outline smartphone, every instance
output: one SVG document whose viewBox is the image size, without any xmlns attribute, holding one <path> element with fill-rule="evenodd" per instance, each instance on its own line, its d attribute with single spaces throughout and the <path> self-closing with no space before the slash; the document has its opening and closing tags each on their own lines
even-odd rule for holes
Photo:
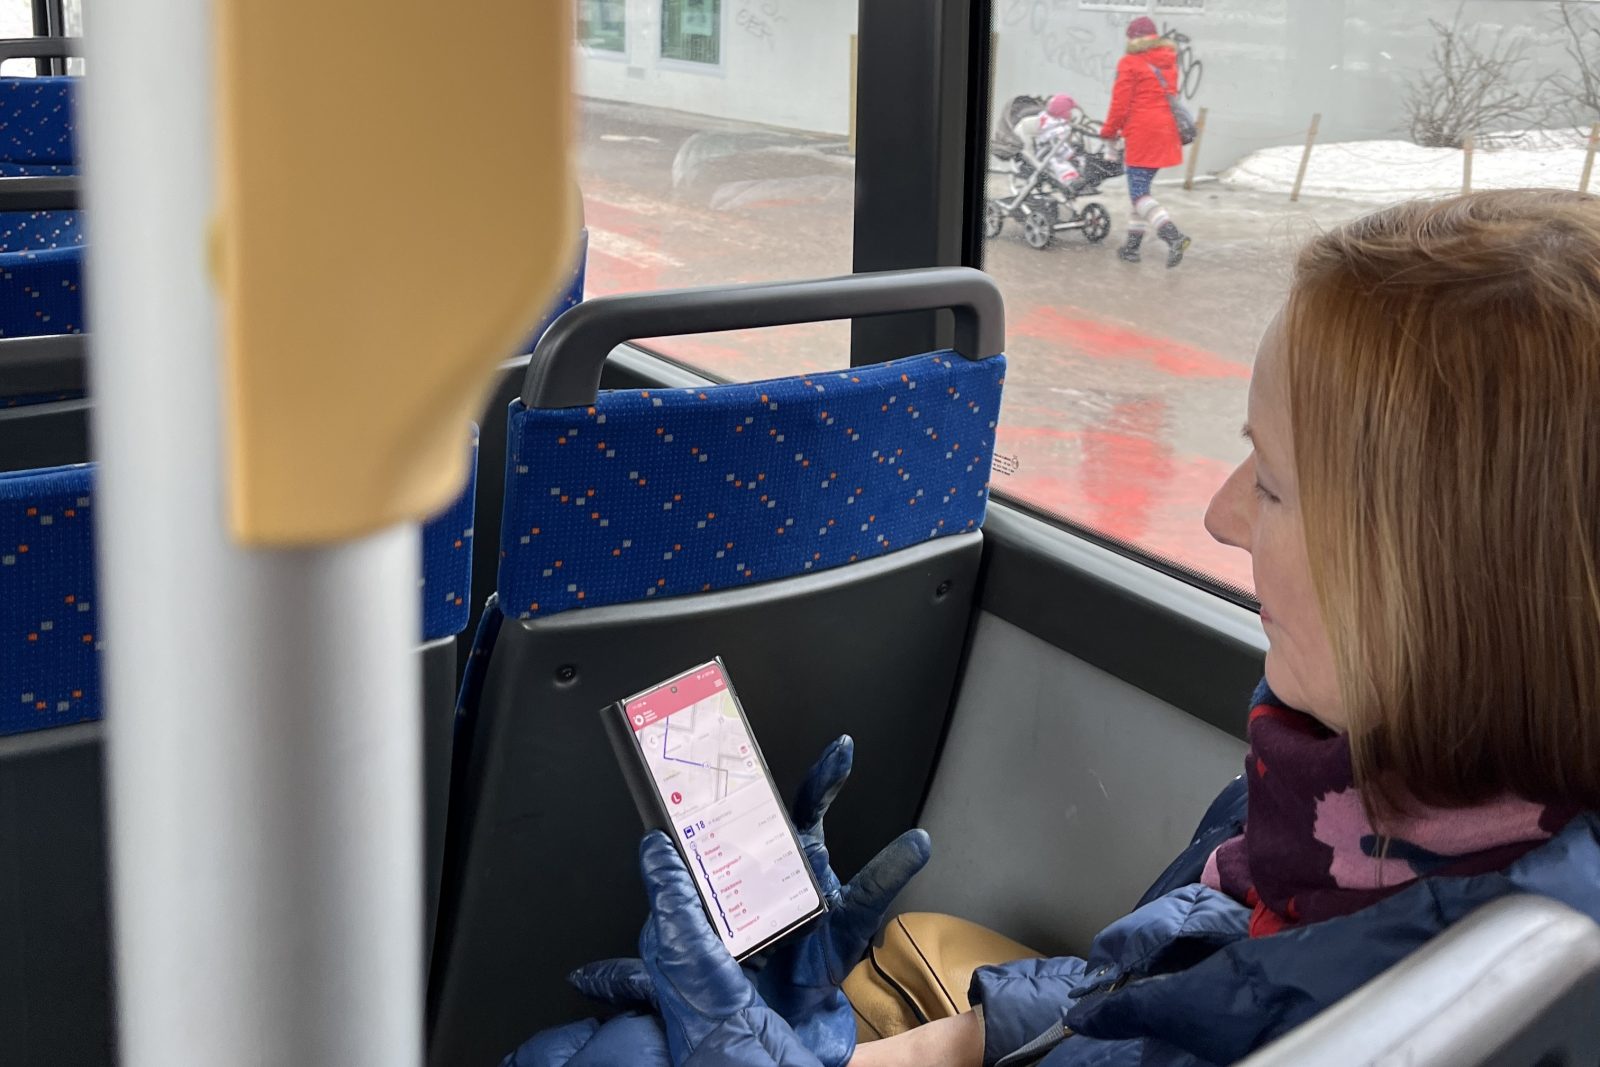
<svg viewBox="0 0 1600 1067">
<path fill-rule="evenodd" d="M 822 914 L 827 908 L 800 843 L 721 660 L 716 658 L 604 709 L 606 727 L 645 825 L 663 830 L 674 840 L 697 886 L 707 917 L 732 955 L 742 961 Z"/>
</svg>

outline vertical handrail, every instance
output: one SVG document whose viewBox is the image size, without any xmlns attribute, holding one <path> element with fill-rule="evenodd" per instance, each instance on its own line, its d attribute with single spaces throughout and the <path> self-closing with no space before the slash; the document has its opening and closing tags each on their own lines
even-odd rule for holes
<svg viewBox="0 0 1600 1067">
<path fill-rule="evenodd" d="M 108 767 L 120 1061 L 126 1067 L 215 1067 L 221 1063 L 415 1067 L 421 1062 L 421 786 L 416 667 L 418 542 L 415 526 L 402 525 L 350 542 L 304 549 L 246 550 L 226 536 L 221 308 L 211 271 L 217 144 L 212 3 L 207 0 L 118 0 L 95 7 L 87 45 L 93 74 L 84 83 L 86 196 L 96 213 L 88 289 L 100 358 L 93 360 L 99 556 L 106 656 Z"/>
</svg>

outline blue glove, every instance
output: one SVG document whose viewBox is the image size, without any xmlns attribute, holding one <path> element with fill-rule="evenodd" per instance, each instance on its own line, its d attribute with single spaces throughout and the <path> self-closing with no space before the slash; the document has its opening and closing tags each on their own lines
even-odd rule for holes
<svg viewBox="0 0 1600 1067">
<path fill-rule="evenodd" d="M 655 991 L 673 1067 L 821 1067 L 818 1060 L 777 1014 L 763 1002 L 753 985 L 707 921 L 692 878 L 671 841 L 658 830 L 647 834 L 641 847 L 641 869 L 652 910 L 639 941 L 641 959 Z"/>
<path fill-rule="evenodd" d="M 823 817 L 851 772 L 854 742 L 846 735 L 833 742 L 809 772 L 792 808 L 800 840 L 829 909 L 808 931 L 780 943 L 751 977 L 760 996 L 787 1021 L 826 1067 L 844 1067 L 854 1053 L 856 1028 L 853 1012 L 839 986 L 864 953 L 872 937 L 882 925 L 892 901 L 929 858 L 930 844 L 925 831 L 908 831 L 882 851 L 844 888 L 831 868 L 823 834 Z M 617 1007 L 654 1006 L 654 989 L 640 961 L 625 959 L 594 962 L 574 972 L 569 979 L 583 994 Z"/>
<path fill-rule="evenodd" d="M 660 1022 L 655 1016 L 630 1014 L 614 1017 L 604 1023 L 591 1019 L 546 1030 L 527 1041 L 501 1063 L 501 1067 L 669 1067 L 670 1061 L 665 1034 Z"/>
</svg>

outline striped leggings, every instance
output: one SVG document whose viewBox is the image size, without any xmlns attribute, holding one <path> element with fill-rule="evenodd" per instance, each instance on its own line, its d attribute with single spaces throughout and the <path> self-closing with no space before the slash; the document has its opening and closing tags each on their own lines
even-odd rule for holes
<svg viewBox="0 0 1600 1067">
<path fill-rule="evenodd" d="M 1160 229 L 1171 221 L 1169 213 L 1151 193 L 1152 184 L 1158 168 L 1131 167 L 1126 168 L 1128 186 L 1132 207 L 1129 223 L 1129 235 L 1142 237 L 1148 228 Z"/>
</svg>

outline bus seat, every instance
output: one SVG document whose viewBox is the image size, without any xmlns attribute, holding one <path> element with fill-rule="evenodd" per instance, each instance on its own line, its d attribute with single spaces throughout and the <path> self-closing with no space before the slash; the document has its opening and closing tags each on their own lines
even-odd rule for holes
<svg viewBox="0 0 1600 1067">
<path fill-rule="evenodd" d="M 1396 1064 L 1419 1067 L 1590 1067 L 1600 1062 L 1600 1030 L 1594 1023 L 1600 1012 L 1600 928 L 1587 917 L 1552 899 L 1516 895 L 1486 905 L 1347 997 L 1243 1061 L 1239 1067 L 1363 1067 Z"/>
<path fill-rule="evenodd" d="M 589 959 L 632 954 L 645 906 L 635 864 L 641 824 L 600 725 L 598 709 L 694 664 L 722 655 L 781 789 L 790 794 L 829 739 L 847 731 L 858 740 L 858 776 L 839 798 L 828 828 L 833 862 L 846 878 L 916 818 L 950 706 L 975 597 L 992 446 L 1004 371 L 1002 325 L 991 343 L 871 366 L 764 382 L 689 389 L 594 391 L 604 359 L 618 339 L 587 327 L 614 319 L 644 336 L 798 321 L 753 310 L 720 326 L 705 308 L 738 310 L 746 292 L 789 290 L 782 284 L 601 298 L 571 310 L 549 330 L 530 363 L 523 397 L 511 404 L 497 602 L 483 617 L 464 681 L 443 900 L 430 987 L 430 1064 L 491 1063 L 539 1027 L 593 1010 L 564 984 L 564 973 Z M 591 385 L 574 407 L 540 394 L 571 345 L 583 350 Z M 838 300 L 883 280 L 863 277 L 811 284 L 831 298 L 809 306 L 814 320 L 870 313 Z M 922 278 L 899 292 L 895 310 L 947 306 Z M 635 313 L 682 300 L 696 313 L 665 320 Z M 955 271 L 958 285 L 993 286 L 978 272 Z M 1001 315 L 995 290 L 989 318 Z"/>
<path fill-rule="evenodd" d="M 524 351 L 503 363 L 496 373 L 481 421 L 483 442 L 479 457 L 476 521 L 477 529 L 499 531 L 504 497 L 504 459 L 506 447 L 506 412 L 509 404 L 519 395 L 532 350 L 553 321 L 584 299 L 588 236 L 587 228 L 580 230 L 576 260 L 564 288 L 537 329 L 531 334 Z M 457 650 L 463 664 L 472 650 L 471 635 L 475 633 L 487 599 L 494 593 L 499 560 L 499 537 L 489 536 L 476 545 L 472 571 L 472 587 L 467 604 L 469 615 Z"/>
<path fill-rule="evenodd" d="M 0 608 L 0 675 L 9 683 L 0 703 L 0 736 L 99 718 L 99 667 L 90 482 L 93 468 L 85 464 L 0 477 Z"/>
<path fill-rule="evenodd" d="M 458 637 L 467 625 L 473 565 L 478 454 L 480 445 L 478 427 L 473 427 L 467 486 L 448 508 L 421 526 L 421 572 L 418 582 L 422 604 L 422 685 L 425 810 L 425 944 L 432 941 L 442 869 L 451 775 L 458 670 Z"/>
<path fill-rule="evenodd" d="M 72 175 L 79 173 L 75 126 L 76 76 L 41 76 L 37 77 L 0 77 L 0 176 Z"/>
<path fill-rule="evenodd" d="M 111 1064 L 113 1029 L 101 743 L 100 640 L 97 624 L 93 524 L 93 464 L 0 474 L 0 1028 L 10 1063 Z M 466 619 L 465 594 L 471 581 L 475 456 L 463 495 L 422 528 L 422 648 L 425 877 L 425 938 L 431 939 L 442 861 L 455 706 L 456 636 Z"/>
<path fill-rule="evenodd" d="M 75 211 L 0 212 L 0 253 L 50 250 L 77 246 L 84 242 L 84 234 L 79 213 Z"/>
<path fill-rule="evenodd" d="M 70 245 L 34 251 L 0 252 L 0 338 L 82 333 L 84 328 L 82 285 L 83 252 L 81 246 Z"/>
<path fill-rule="evenodd" d="M 74 115 L 75 78 L 66 76 L 0 78 L 0 177 L 69 176 L 79 174 Z M 81 275 L 81 257 L 59 257 L 30 268 L 27 260 L 10 260 L 0 255 L 0 324 L 0 336 L 27 336 L 78 331 L 82 325 L 81 298 L 77 296 Z M 0 254 L 61 249 L 81 245 L 84 239 L 81 216 L 75 211 L 0 211 Z M 30 306 L 35 299 L 62 305 L 66 294 L 55 292 L 64 278 L 70 287 L 71 301 L 54 309 Z M 21 266 L 21 277 L 6 277 Z M 10 306 L 20 301 L 26 306 L 20 309 Z M 53 276 L 35 277 L 42 272 L 53 272 Z M 36 297 L 22 290 L 40 290 Z M 19 295 L 10 296 L 15 285 Z"/>
<path fill-rule="evenodd" d="M 89 455 L 88 430 L 88 402 L 85 397 L 87 334 L 67 334 L 24 338 L 0 338 L 0 473 L 30 470 L 85 462 Z"/>
<path fill-rule="evenodd" d="M 100 672 L 93 543 L 92 468 L 86 464 L 0 476 L 0 735 L 0 961 L 0 1031 L 17 1062 L 110 1063 L 113 1034 L 102 778 L 100 771 Z"/>
</svg>

